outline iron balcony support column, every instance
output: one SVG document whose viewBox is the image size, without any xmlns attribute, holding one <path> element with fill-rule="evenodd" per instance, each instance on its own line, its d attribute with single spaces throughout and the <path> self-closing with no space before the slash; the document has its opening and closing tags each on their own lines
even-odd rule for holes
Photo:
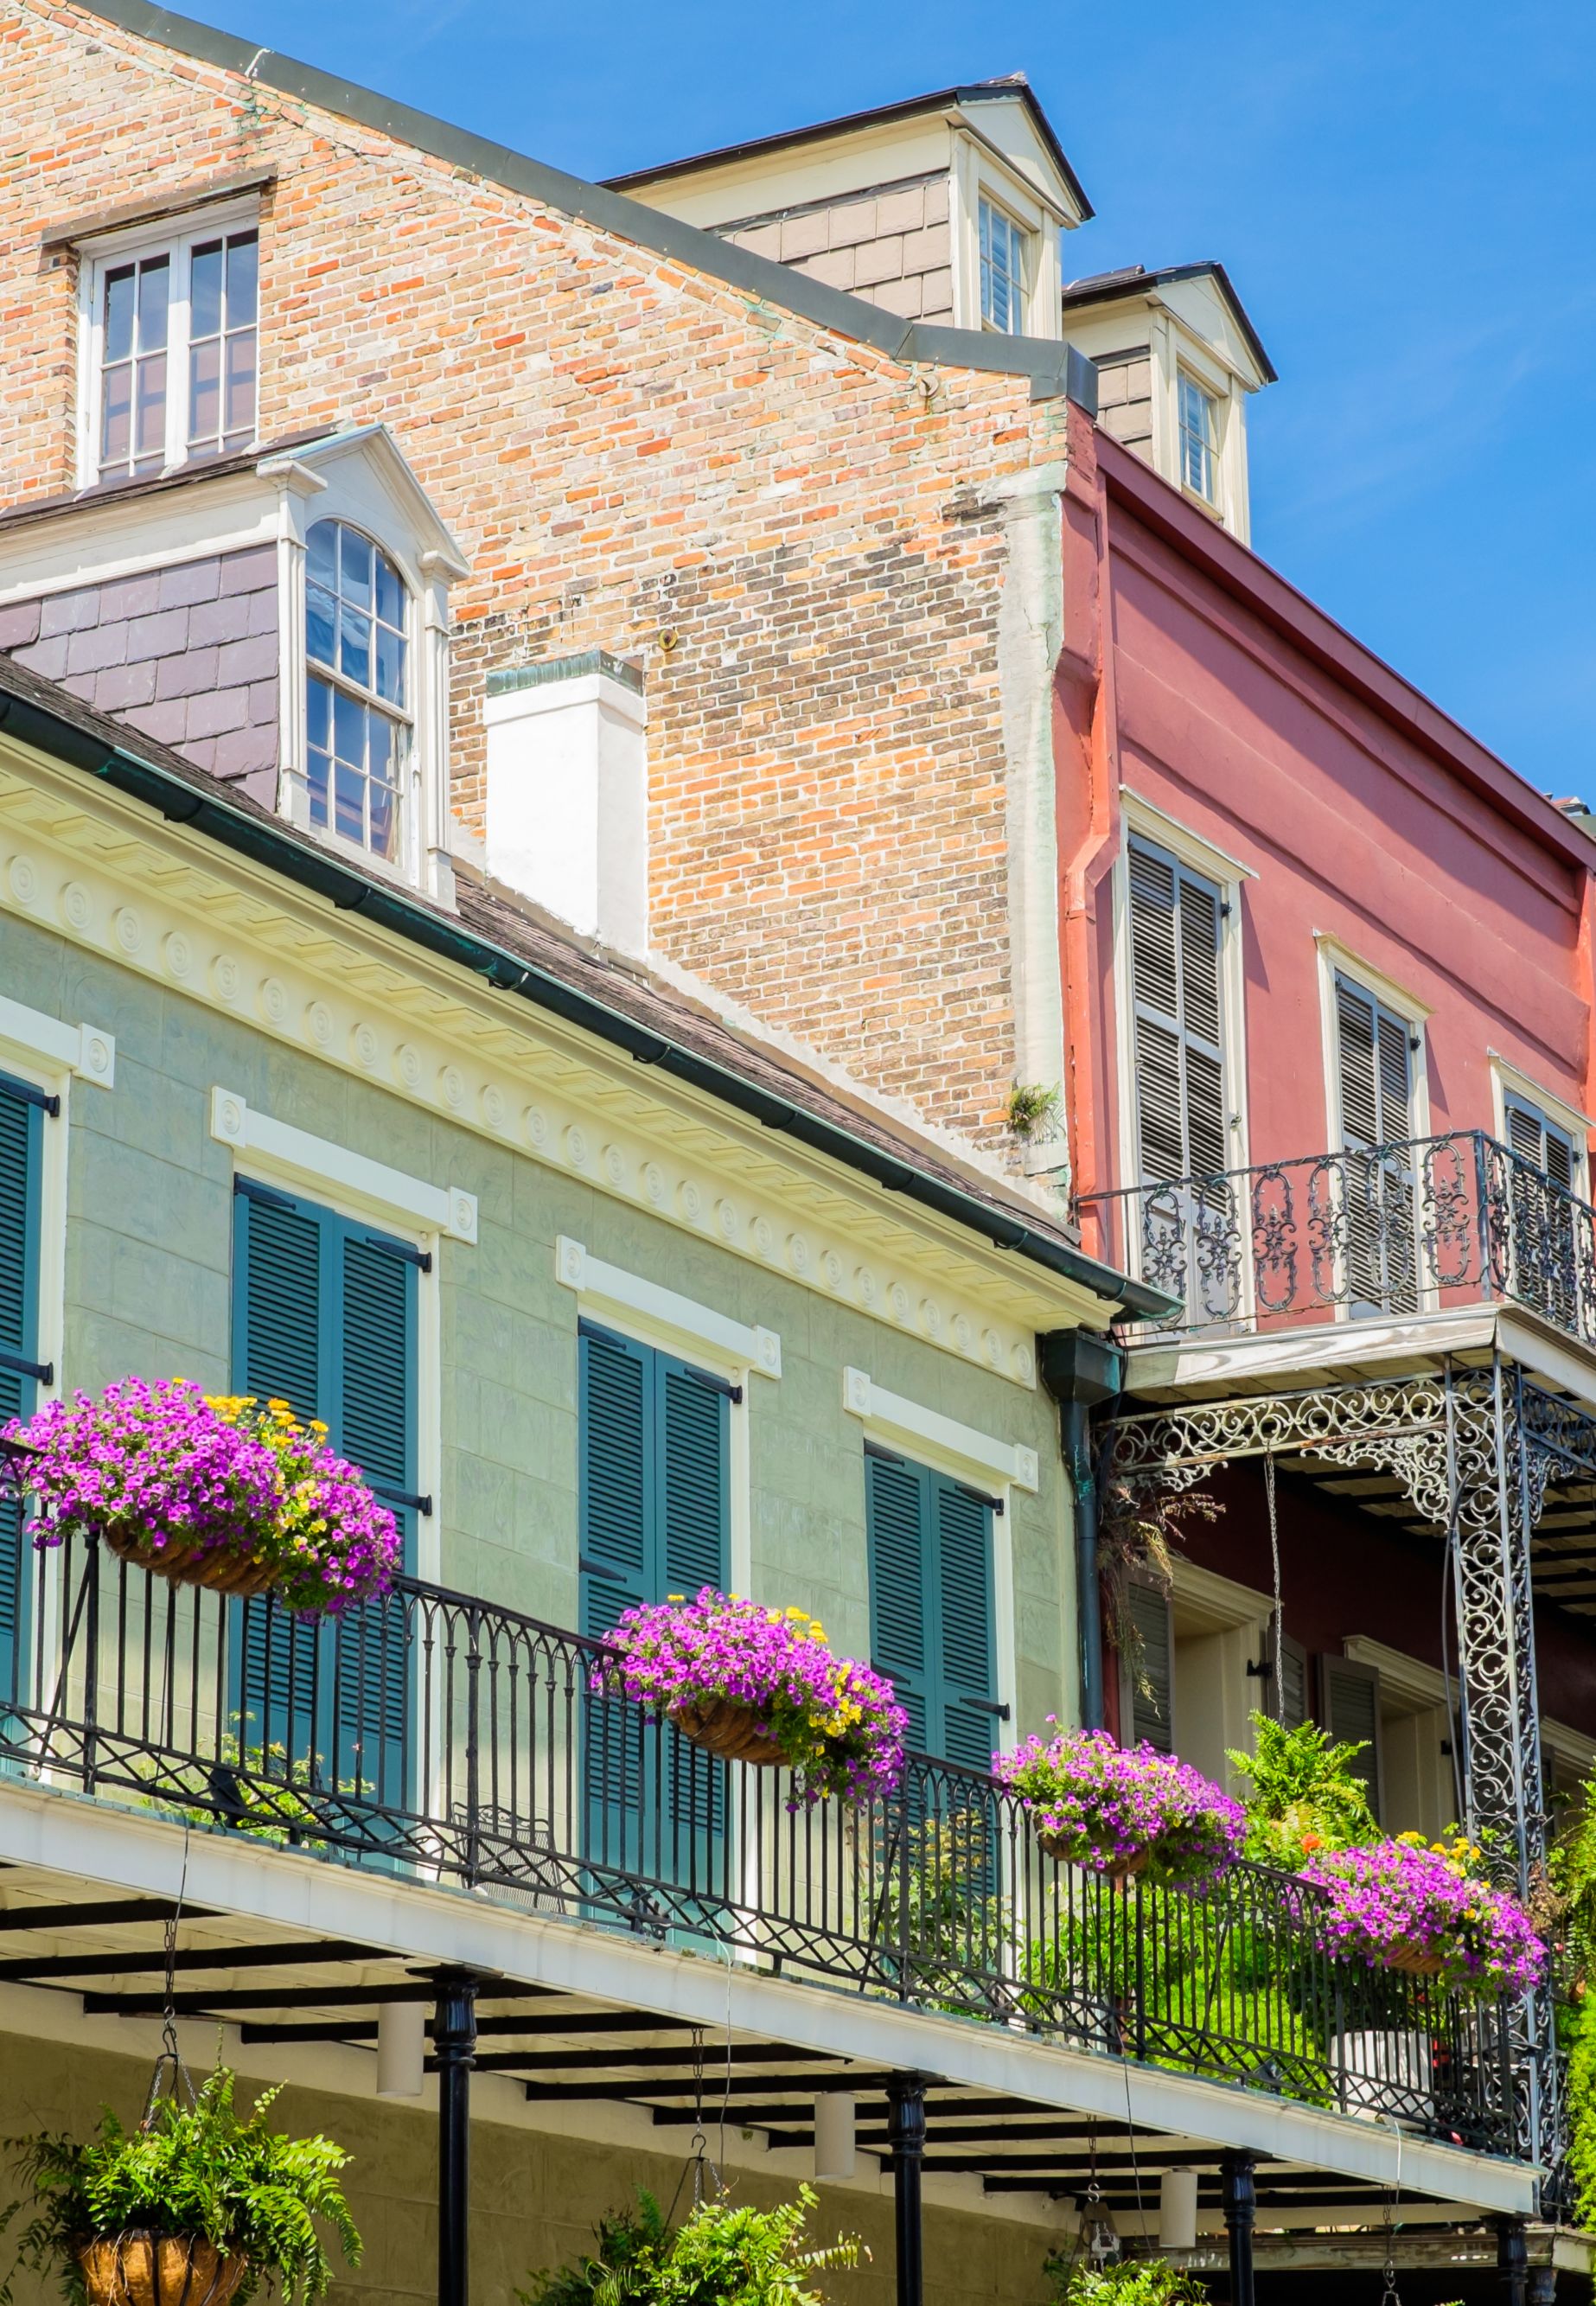
<svg viewBox="0 0 1596 2306">
<path fill-rule="evenodd" d="M 922 2214 L 922 2181 L 926 2133 L 925 2083 L 918 2074 L 898 2074 L 888 2083 L 888 2138 L 893 2170 L 894 2191 L 897 2306 L 923 2306 L 924 2288 Z"/>
<path fill-rule="evenodd" d="M 1255 2306 L 1253 2235 L 1256 2210 L 1255 2156 L 1227 2150 L 1221 2158 L 1222 2199 L 1229 2248 L 1231 2306 Z"/>
<path fill-rule="evenodd" d="M 467 2306 L 469 2262 L 469 2079 L 474 2062 L 477 2035 L 475 2009 L 479 1981 L 474 1972 L 448 1969 L 437 1973 L 438 1997 L 435 2009 L 433 2048 L 439 2076 L 439 2306 Z"/>
<path fill-rule="evenodd" d="M 1529 2306 L 1529 2268 L 1524 2220 L 1503 2216 L 1495 2221 L 1498 2241 L 1498 2285 L 1505 2306 Z"/>
</svg>

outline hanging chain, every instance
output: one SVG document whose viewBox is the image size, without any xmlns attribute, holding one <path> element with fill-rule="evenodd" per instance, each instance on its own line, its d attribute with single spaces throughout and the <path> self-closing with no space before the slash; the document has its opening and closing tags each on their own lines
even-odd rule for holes
<svg viewBox="0 0 1596 2306">
<path fill-rule="evenodd" d="M 1383 2268 L 1383 2287 L 1380 2306 L 1402 2306 L 1397 2285 L 1395 2250 L 1394 2222 L 1395 2208 L 1400 2197 L 1402 2146 L 1402 2131 L 1399 2124 L 1394 2124 L 1396 2142 L 1395 2186 L 1386 2198 L 1384 2212 L 1385 2259 Z"/>
<path fill-rule="evenodd" d="M 1284 1679 L 1283 1665 L 1284 1612 L 1278 1527 L 1276 1464 L 1272 1451 L 1263 1457 L 1273 1578 L 1273 1693 L 1276 1721 L 1284 1727 Z"/>
<path fill-rule="evenodd" d="M 155 2063 L 142 2125 L 149 2128 L 165 2082 L 175 2102 L 185 2092 L 192 2106 L 195 2099 L 194 2089 L 182 2062 L 177 2037 L 175 2008 L 178 1926 L 183 1917 L 187 1881 L 190 1829 L 185 1822 L 183 1858 L 177 1893 L 165 1925 L 163 1997 L 161 2047 Z"/>
</svg>

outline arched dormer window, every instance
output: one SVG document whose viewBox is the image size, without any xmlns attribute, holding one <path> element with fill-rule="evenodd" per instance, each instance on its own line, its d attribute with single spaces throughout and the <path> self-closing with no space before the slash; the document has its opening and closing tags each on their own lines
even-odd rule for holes
<svg viewBox="0 0 1596 2306">
<path fill-rule="evenodd" d="M 347 522 L 327 518 L 312 525 L 306 539 L 306 787 L 310 821 L 393 863 L 406 848 L 405 809 L 413 746 L 409 641 L 410 601 L 394 562 L 366 534 Z"/>
</svg>

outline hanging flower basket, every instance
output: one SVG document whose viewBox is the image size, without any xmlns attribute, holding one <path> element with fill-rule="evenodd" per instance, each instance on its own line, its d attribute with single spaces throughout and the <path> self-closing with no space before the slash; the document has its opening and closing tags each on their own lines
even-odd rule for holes
<svg viewBox="0 0 1596 2306">
<path fill-rule="evenodd" d="M 1030 1815 L 1038 1847 L 1051 1858 L 1084 1866 L 1118 1883 L 1143 1875 L 1160 1885 L 1197 1890 L 1213 1883 L 1239 1858 L 1245 1827 L 1241 1806 L 1194 1770 L 1147 1745 L 1123 1749 L 1105 1731 L 1059 1734 L 1048 1741 L 1034 1735 L 1014 1751 L 993 1755 L 994 1775 L 1017 1794 Z"/>
<path fill-rule="evenodd" d="M 594 1692 L 621 1695 L 670 1721 L 685 1738 L 712 1753 L 756 1767 L 786 1766 L 794 1772 L 793 1806 L 834 1796 L 850 1804 L 873 1799 L 894 1789 L 901 1773 L 906 1717 L 889 1684 L 866 1666 L 833 1655 L 818 1624 L 799 1610 L 774 1610 L 705 1587 L 691 1601 L 679 1596 L 627 1610 L 606 1638 L 614 1654 L 593 1670 Z"/>
<path fill-rule="evenodd" d="M 758 1767 L 780 1766 L 785 1759 L 781 1747 L 770 1733 L 762 1716 L 754 1707 L 717 1700 L 699 1704 L 683 1704 L 670 1710 L 670 1718 L 681 1733 L 696 1745 L 721 1757 Z"/>
<path fill-rule="evenodd" d="M 1537 1984 L 1545 1972 L 1547 1951 L 1518 1900 L 1467 1871 L 1450 1849 L 1427 1845 L 1417 1836 L 1314 1856 L 1302 1870 L 1302 1877 L 1327 1893 L 1317 1930 L 1322 1952 L 1370 1968 L 1436 1980 L 1450 1991 L 1476 2000 L 1522 1994 Z"/>
<path fill-rule="evenodd" d="M 300 1422 L 286 1402 L 207 1396 L 193 1383 L 177 1379 L 152 1385 L 131 1377 L 93 1398 L 81 1393 L 7 1426 L 4 1438 L 24 1445 L 32 1541 L 42 1550 L 71 1536 L 99 1538 L 119 1558 L 165 1578 L 242 1597 L 272 1593 L 297 1614 L 334 1614 L 388 1591 L 402 1552 L 394 1516 L 378 1502 L 358 1472 L 329 1449 L 324 1425 Z"/>
<path fill-rule="evenodd" d="M 93 2240 L 77 2251 L 90 2306 L 227 2306 L 249 2270 L 249 2260 L 240 2254 L 224 2254 L 204 2237 L 175 2236 L 143 2230 Z"/>
</svg>

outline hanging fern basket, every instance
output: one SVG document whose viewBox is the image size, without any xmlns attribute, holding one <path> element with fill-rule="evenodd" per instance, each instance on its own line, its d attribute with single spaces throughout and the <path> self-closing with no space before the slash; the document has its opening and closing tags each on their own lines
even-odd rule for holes
<svg viewBox="0 0 1596 2306">
<path fill-rule="evenodd" d="M 236 2254 L 223 2254 L 206 2237 L 177 2236 L 131 2230 L 114 2236 L 96 2237 L 78 2251 L 90 2306 L 227 2306 L 248 2272 L 248 2259 Z"/>
</svg>

